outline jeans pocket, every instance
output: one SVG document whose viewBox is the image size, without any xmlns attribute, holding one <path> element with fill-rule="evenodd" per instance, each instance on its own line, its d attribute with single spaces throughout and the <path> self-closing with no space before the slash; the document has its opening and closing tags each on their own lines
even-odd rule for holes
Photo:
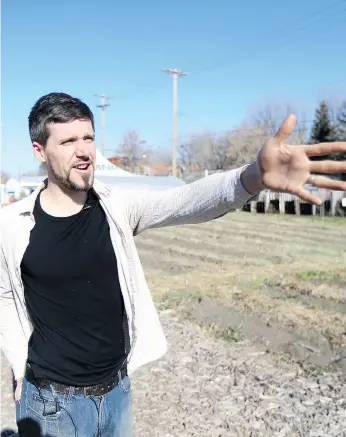
<svg viewBox="0 0 346 437">
<path fill-rule="evenodd" d="M 126 393 L 130 392 L 131 388 L 131 380 L 129 376 L 128 375 L 121 379 L 121 380 L 120 384 L 122 389 L 124 393 Z"/>
<path fill-rule="evenodd" d="M 40 419 L 48 420 L 54 420 L 58 419 L 61 414 L 62 409 L 61 407 L 63 403 L 60 395 L 55 396 L 48 390 L 43 390 L 35 388 L 32 390 L 28 391 L 27 396 L 26 402 L 27 408 L 33 415 Z"/>
</svg>

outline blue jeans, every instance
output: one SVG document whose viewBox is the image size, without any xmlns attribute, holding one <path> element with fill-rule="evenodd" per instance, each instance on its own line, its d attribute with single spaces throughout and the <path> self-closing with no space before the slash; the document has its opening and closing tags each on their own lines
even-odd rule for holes
<svg viewBox="0 0 346 437">
<path fill-rule="evenodd" d="M 19 435 L 25 437 L 132 437 L 132 406 L 130 377 L 126 376 L 113 390 L 102 396 L 94 396 L 74 395 L 74 388 L 70 387 L 69 394 L 64 395 L 55 393 L 50 389 L 38 389 L 24 378 L 22 389 L 21 399 L 16 402 L 16 413 Z"/>
</svg>

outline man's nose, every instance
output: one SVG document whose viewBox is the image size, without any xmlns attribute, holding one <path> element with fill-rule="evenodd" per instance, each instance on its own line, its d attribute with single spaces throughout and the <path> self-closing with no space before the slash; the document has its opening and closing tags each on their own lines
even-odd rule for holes
<svg viewBox="0 0 346 437">
<path fill-rule="evenodd" d="M 79 141 L 76 145 L 76 150 L 75 152 L 77 157 L 89 157 L 91 152 L 89 145 L 87 144 L 83 141 Z"/>
</svg>

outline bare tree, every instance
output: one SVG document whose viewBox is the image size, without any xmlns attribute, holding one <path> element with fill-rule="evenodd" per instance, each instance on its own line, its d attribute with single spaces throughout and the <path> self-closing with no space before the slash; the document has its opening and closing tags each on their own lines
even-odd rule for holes
<svg viewBox="0 0 346 437">
<path fill-rule="evenodd" d="M 45 162 L 41 162 L 43 163 L 40 163 L 39 168 L 37 174 L 39 176 L 46 176 L 47 174 L 47 167 Z"/>
<path fill-rule="evenodd" d="M 169 149 L 162 149 L 160 148 L 156 149 L 152 149 L 147 151 L 146 153 L 149 161 L 151 165 L 162 165 L 167 167 L 171 167 L 172 163 L 172 157 Z"/>
<path fill-rule="evenodd" d="M 308 132 L 308 128 L 305 114 L 302 113 L 301 118 L 301 120 L 297 119 L 297 125 L 296 129 L 289 139 L 289 142 L 294 145 L 295 144 L 305 144 L 307 140 Z"/>
<path fill-rule="evenodd" d="M 227 169 L 229 165 L 228 152 L 229 147 L 228 142 L 227 135 L 202 134 L 193 137 L 180 147 L 179 160 L 182 166 L 186 169 L 196 169 L 223 170 Z"/>
<path fill-rule="evenodd" d="M 287 115 L 291 113 L 297 113 L 292 105 L 287 104 L 283 105 L 273 103 L 269 103 L 253 111 L 237 128 L 232 129 L 227 133 L 220 134 L 206 133 L 193 136 L 180 147 L 179 154 L 179 161 L 184 170 L 189 170 L 196 169 L 225 170 L 243 165 L 255 159 L 258 153 L 261 148 L 271 136 L 275 135 Z M 307 134 L 307 125 L 306 118 L 301 112 L 297 117 L 297 127 L 295 131 L 288 140 L 292 144 L 301 144 L 306 142 Z"/>
<path fill-rule="evenodd" d="M 118 157 L 123 158 L 127 161 L 127 167 L 135 167 L 137 162 L 137 161 L 141 159 L 145 151 L 144 146 L 146 141 L 141 140 L 137 131 L 129 129 L 131 130 L 126 131 L 123 137 L 122 144 L 117 148 L 116 153 Z"/>
<path fill-rule="evenodd" d="M 209 163 L 210 163 L 208 168 L 212 170 L 226 170 L 229 166 L 229 144 L 228 139 L 226 135 L 220 135 L 222 136 L 212 137 L 207 151 L 207 158 Z"/>
<path fill-rule="evenodd" d="M 287 115 L 289 108 L 275 103 L 268 103 L 262 107 L 257 110 L 253 110 L 249 118 L 248 123 L 254 127 L 261 127 L 265 135 L 271 136 L 277 132 L 281 123 Z"/>
<path fill-rule="evenodd" d="M 8 174 L 6 172 L 2 171 L 1 172 L 1 184 L 5 184 L 9 179 L 10 178 Z"/>
<path fill-rule="evenodd" d="M 196 151 L 194 146 L 193 140 L 189 141 L 188 141 L 180 146 L 178 154 L 178 162 L 183 169 L 184 171 L 189 170 L 196 166 L 201 166 L 198 162 L 198 158 L 196 155 Z"/>
<path fill-rule="evenodd" d="M 289 139 L 289 143 L 294 144 L 301 144 L 306 142 L 308 131 L 306 117 L 304 113 L 300 111 L 297 111 L 294 105 L 288 103 L 286 104 L 268 103 L 261 108 L 251 111 L 249 118 L 249 123 L 255 127 L 261 127 L 266 138 L 275 135 L 282 123 L 289 114 L 293 113 L 297 115 L 297 126 L 294 132 Z"/>
<path fill-rule="evenodd" d="M 171 172 L 172 164 L 172 160 L 171 151 L 167 149 L 156 148 L 152 147 L 154 148 L 149 148 L 145 150 L 143 157 L 143 163 L 145 167 L 149 172 L 145 174 L 155 175 L 159 174 L 160 175 L 169 175 Z"/>
<path fill-rule="evenodd" d="M 267 132 L 267 127 L 253 125 L 246 123 L 244 123 L 237 128 L 231 131 L 228 137 L 228 146 L 229 144 L 228 152 L 229 162 L 231 167 L 238 167 L 243 165 L 256 159 L 256 157 L 260 149 L 270 136 Z"/>
</svg>

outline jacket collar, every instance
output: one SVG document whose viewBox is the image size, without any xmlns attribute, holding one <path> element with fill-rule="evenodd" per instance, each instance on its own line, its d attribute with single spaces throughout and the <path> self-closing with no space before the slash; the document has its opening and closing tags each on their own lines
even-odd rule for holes
<svg viewBox="0 0 346 437">
<path fill-rule="evenodd" d="M 35 204 L 37 197 L 42 190 L 47 187 L 48 179 L 45 179 L 35 190 L 35 191 L 25 198 L 18 202 L 19 214 L 32 214 Z M 108 197 L 111 192 L 111 188 L 98 180 L 95 179 L 94 182 L 93 189 L 97 195 L 102 196 Z"/>
</svg>

